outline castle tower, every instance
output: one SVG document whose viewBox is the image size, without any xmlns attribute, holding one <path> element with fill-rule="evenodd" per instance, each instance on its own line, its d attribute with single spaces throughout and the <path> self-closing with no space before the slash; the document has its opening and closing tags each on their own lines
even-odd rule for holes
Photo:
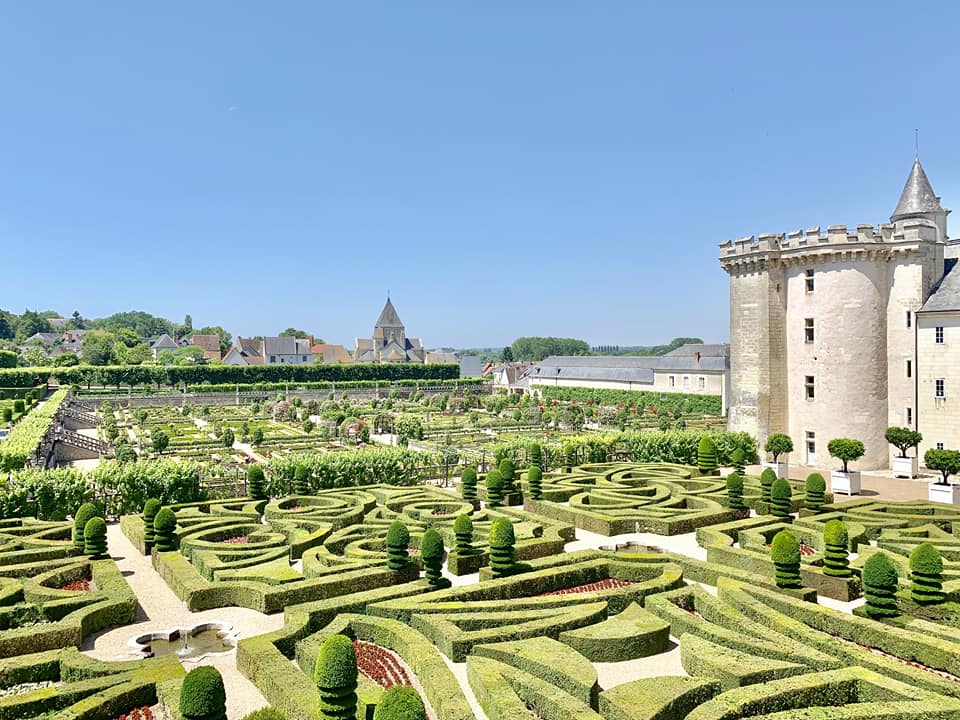
<svg viewBox="0 0 960 720">
<path fill-rule="evenodd" d="M 761 448 L 770 432 L 787 432 L 795 442 L 791 463 L 823 468 L 836 466 L 826 450 L 830 439 L 849 436 L 863 441 L 867 452 L 857 467 L 864 470 L 889 467 L 890 449 L 883 436 L 888 425 L 914 424 L 916 417 L 914 315 L 942 274 L 946 216 L 920 164 L 916 161 L 891 225 L 859 225 L 854 231 L 840 225 L 781 234 L 745 238 L 722 244 L 720 263 L 730 276 L 731 347 L 731 395 L 728 429 L 746 431 L 757 437 Z"/>
</svg>

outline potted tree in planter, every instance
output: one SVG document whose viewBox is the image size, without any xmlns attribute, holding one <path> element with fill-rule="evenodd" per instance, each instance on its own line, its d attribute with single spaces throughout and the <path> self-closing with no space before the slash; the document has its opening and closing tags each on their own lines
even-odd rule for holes
<svg viewBox="0 0 960 720">
<path fill-rule="evenodd" d="M 773 433 L 767 439 L 765 446 L 765 451 L 773 456 L 773 462 L 763 462 L 761 467 L 772 469 L 780 479 L 789 479 L 789 466 L 787 462 L 779 462 L 779 456 L 787 454 L 793 451 L 794 447 L 792 440 L 789 436 L 783 433 Z"/>
<path fill-rule="evenodd" d="M 960 504 L 960 485 L 949 484 L 949 476 L 960 473 L 960 451 L 944 449 L 928 449 L 924 456 L 924 464 L 927 468 L 941 473 L 941 479 L 928 484 L 928 500 L 935 502 L 956 505 Z"/>
<path fill-rule="evenodd" d="M 899 450 L 899 455 L 893 459 L 892 467 L 895 477 L 902 477 L 915 478 L 918 473 L 918 460 L 916 454 L 912 457 L 908 457 L 907 453 L 910 448 L 916 448 L 922 440 L 922 434 L 907 427 L 890 427 L 886 430 L 885 437 L 887 442 Z"/>
<path fill-rule="evenodd" d="M 862 441 L 846 438 L 836 438 L 829 441 L 828 446 L 829 455 L 842 461 L 842 471 L 831 471 L 831 488 L 834 493 L 843 493 L 848 495 L 859 494 L 861 490 L 861 479 L 859 471 L 849 471 L 848 463 L 859 459 L 864 455 L 865 449 Z"/>
</svg>

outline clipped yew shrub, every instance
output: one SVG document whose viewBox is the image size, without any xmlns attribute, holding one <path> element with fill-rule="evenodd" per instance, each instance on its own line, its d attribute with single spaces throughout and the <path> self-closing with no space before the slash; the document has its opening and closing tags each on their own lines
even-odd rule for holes
<svg viewBox="0 0 960 720">
<path fill-rule="evenodd" d="M 455 550 L 458 555 L 468 555 L 476 553 L 473 544 L 473 523 L 469 516 L 465 514 L 461 514 L 455 519 L 453 527 L 455 536 Z"/>
<path fill-rule="evenodd" d="M 708 435 L 704 435 L 700 440 L 698 447 L 697 461 L 700 472 L 705 474 L 713 472 L 717 467 L 717 451 L 716 446 L 712 438 Z"/>
<path fill-rule="evenodd" d="M 486 489 L 486 507 L 493 508 L 502 507 L 504 499 L 504 482 L 502 476 L 498 470 L 495 469 L 488 472 L 485 479 Z"/>
<path fill-rule="evenodd" d="M 226 695 L 222 676 L 213 666 L 201 666 L 192 670 L 184 677 L 180 697 L 179 708 L 180 714 L 184 720 L 226 720 Z"/>
<path fill-rule="evenodd" d="M 577 465 L 577 452 L 576 447 L 571 443 L 566 443 L 563 447 L 563 456 L 564 472 L 569 473 L 571 472 L 573 466 Z"/>
<path fill-rule="evenodd" d="M 92 503 L 83 503 L 77 510 L 74 516 L 73 533 L 73 542 L 76 549 L 82 552 L 85 550 L 85 538 L 84 533 L 86 525 L 90 519 L 96 517 L 100 514 L 97 506 Z"/>
<path fill-rule="evenodd" d="M 536 443 L 530 443 L 527 447 L 527 460 L 528 466 L 534 466 L 543 467 L 543 450 L 540 444 Z"/>
<path fill-rule="evenodd" d="M 159 499 L 151 498 L 146 501 L 143 510 L 142 517 L 144 524 L 144 538 L 146 547 L 149 552 L 155 542 L 154 535 L 154 522 L 157 512 L 161 509 L 162 505 Z"/>
<path fill-rule="evenodd" d="M 100 517 L 93 517 L 86 524 L 84 530 L 84 553 L 94 559 L 103 558 L 107 553 L 107 528 L 105 520 Z"/>
<path fill-rule="evenodd" d="M 825 545 L 823 571 L 825 575 L 836 577 L 849 577 L 853 574 L 849 567 L 848 550 L 849 539 L 847 527 L 842 520 L 832 519 L 825 524 L 823 533 L 824 545 Z"/>
<path fill-rule="evenodd" d="M 728 507 L 733 510 L 746 510 L 747 508 L 744 502 L 743 495 L 743 489 L 744 485 L 742 476 L 736 472 L 732 472 L 726 479 L 726 486 L 728 502 Z"/>
<path fill-rule="evenodd" d="M 746 462 L 746 455 L 742 447 L 737 446 L 730 455 L 730 464 L 738 474 L 742 476 L 745 474 Z"/>
<path fill-rule="evenodd" d="M 430 528 L 424 532 L 420 545 L 420 554 L 422 559 L 426 577 L 430 586 L 435 589 L 450 587 L 451 581 L 442 576 L 442 567 L 445 551 L 442 537 L 436 529 Z"/>
<path fill-rule="evenodd" d="M 306 495 L 310 494 L 309 470 L 306 465 L 301 464 L 296 467 L 294 481 L 296 495 Z"/>
<path fill-rule="evenodd" d="M 244 716 L 241 720 L 288 720 L 286 716 L 281 711 L 272 706 L 259 709 L 251 712 Z"/>
<path fill-rule="evenodd" d="M 539 500 L 543 498 L 542 485 L 542 471 L 540 467 L 536 465 L 531 465 L 527 472 L 527 477 L 531 498 L 535 500 Z"/>
<path fill-rule="evenodd" d="M 476 469 L 471 466 L 466 466 L 461 473 L 461 494 L 465 501 L 475 502 L 477 498 L 477 476 Z"/>
<path fill-rule="evenodd" d="M 314 680 L 319 692 L 319 717 L 323 720 L 354 720 L 357 715 L 357 700 L 358 668 L 352 640 L 344 635 L 336 634 L 326 639 L 319 650 L 314 671 Z"/>
<path fill-rule="evenodd" d="M 771 545 L 771 558 L 775 567 L 775 581 L 778 587 L 785 588 L 801 588 L 800 566 L 801 560 L 798 540 L 794 534 L 788 530 L 782 530 L 774 536 Z"/>
<path fill-rule="evenodd" d="M 161 552 L 168 552 L 177 550 L 179 546 L 179 541 L 176 531 L 177 520 L 174 511 L 169 508 L 161 508 L 157 513 L 154 520 L 154 543 L 157 550 Z"/>
<path fill-rule="evenodd" d="M 504 495 L 511 495 L 516 492 L 515 479 L 515 466 L 513 460 L 509 458 L 504 458 L 499 464 L 497 468 L 503 480 Z"/>
<path fill-rule="evenodd" d="M 943 578 L 943 560 L 940 552 L 935 546 L 929 543 L 922 543 L 914 548 L 910 555 L 909 561 L 911 585 L 910 590 L 911 598 L 919 604 L 930 605 L 943 603 L 946 597 L 942 590 Z"/>
<path fill-rule="evenodd" d="M 899 614 L 896 602 L 896 595 L 898 579 L 897 568 L 884 552 L 877 552 L 869 557 L 864 564 L 862 572 L 862 579 L 866 601 L 864 608 L 865 613 L 870 617 L 875 618 L 893 617 Z"/>
<path fill-rule="evenodd" d="M 822 475 L 818 473 L 812 473 L 806 478 L 805 485 L 805 496 L 804 503 L 805 507 L 818 513 L 823 506 L 825 501 L 826 483 Z"/>
<path fill-rule="evenodd" d="M 247 472 L 247 490 L 250 497 L 255 500 L 268 500 L 266 491 L 265 474 L 262 466 L 256 464 L 248 467 Z"/>
<path fill-rule="evenodd" d="M 498 578 L 508 576 L 516 571 L 515 542 L 515 534 L 512 522 L 505 518 L 498 518 L 492 523 L 489 534 L 489 541 L 490 565 L 493 577 Z"/>
<path fill-rule="evenodd" d="M 792 490 L 788 481 L 784 479 L 777 479 L 772 485 L 770 499 L 770 511 L 773 516 L 784 521 L 788 521 L 792 519 L 790 514 L 791 504 Z"/>
<path fill-rule="evenodd" d="M 761 499 L 768 504 L 771 500 L 771 491 L 773 483 L 777 480 L 777 474 L 770 468 L 765 468 L 761 473 L 760 477 L 761 487 Z"/>
<path fill-rule="evenodd" d="M 394 521 L 389 527 L 386 534 L 387 564 L 390 569 L 395 571 L 399 571 L 408 567 L 410 562 L 408 550 L 410 539 L 410 534 L 405 524 L 400 521 Z"/>
<path fill-rule="evenodd" d="M 373 720 L 426 720 L 426 710 L 424 704 L 416 690 L 409 686 L 395 685 L 385 691 L 375 709 Z"/>
</svg>

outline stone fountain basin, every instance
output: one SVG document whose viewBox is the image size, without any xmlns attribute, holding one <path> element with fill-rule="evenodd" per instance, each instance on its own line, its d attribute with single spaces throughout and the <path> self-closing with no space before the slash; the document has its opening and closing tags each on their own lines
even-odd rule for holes
<svg viewBox="0 0 960 720">
<path fill-rule="evenodd" d="M 139 635 L 129 641 L 133 654 L 141 658 L 150 658 L 156 655 L 171 654 L 175 655 L 182 661 L 199 661 L 206 657 L 224 655 L 234 651 L 236 647 L 238 635 L 229 623 L 217 622 L 198 623 L 188 628 L 174 628 L 168 631 L 151 632 Z"/>
</svg>

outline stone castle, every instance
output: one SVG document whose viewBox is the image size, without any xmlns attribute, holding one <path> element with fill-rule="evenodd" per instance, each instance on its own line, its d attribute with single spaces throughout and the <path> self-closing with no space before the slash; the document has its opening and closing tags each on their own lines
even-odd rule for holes
<svg viewBox="0 0 960 720">
<path fill-rule="evenodd" d="M 947 237 L 947 214 L 917 159 L 889 223 L 880 225 L 836 226 L 743 238 L 720 245 L 720 265 L 730 276 L 730 367 L 729 429 L 747 431 L 758 438 L 761 448 L 770 432 L 786 432 L 795 442 L 791 462 L 817 467 L 832 466 L 826 447 L 831 438 L 850 437 L 863 441 L 867 452 L 857 466 L 863 469 L 889 468 L 892 449 L 883 437 L 888 426 L 908 426 L 925 434 L 918 455 L 930 447 L 960 448 L 960 416 L 948 402 L 948 392 L 960 386 L 960 356 L 950 357 L 950 342 L 960 344 L 960 270 L 953 272 L 960 245 Z"/>
</svg>

